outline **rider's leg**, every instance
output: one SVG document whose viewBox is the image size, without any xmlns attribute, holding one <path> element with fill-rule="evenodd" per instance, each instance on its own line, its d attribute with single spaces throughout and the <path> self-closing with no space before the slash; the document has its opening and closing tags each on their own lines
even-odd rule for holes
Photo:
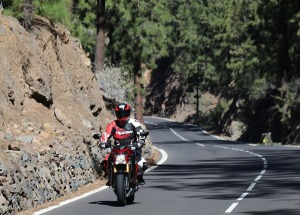
<svg viewBox="0 0 300 215">
<path fill-rule="evenodd" d="M 143 177 L 144 172 L 146 171 L 148 167 L 147 164 L 146 160 L 144 159 L 145 158 L 141 156 L 139 161 L 138 162 L 139 169 L 138 176 L 138 180 L 140 184 L 145 184 L 145 181 Z"/>
<path fill-rule="evenodd" d="M 110 157 L 108 158 L 107 167 L 107 171 L 108 181 L 106 182 L 106 186 L 111 186 L 112 178 L 112 168 L 111 164 L 112 158 Z"/>
<path fill-rule="evenodd" d="M 147 162 L 144 158 L 144 157 L 141 156 L 140 160 L 138 161 L 139 169 L 143 172 L 145 172 L 148 168 Z"/>
<path fill-rule="evenodd" d="M 137 169 L 139 169 L 138 176 L 138 180 L 139 184 L 145 184 L 145 179 L 144 181 L 143 175 L 147 168 L 147 164 L 146 160 L 142 156 L 142 151 L 139 147 L 136 151 L 136 159 L 138 163 L 139 168 Z"/>
</svg>

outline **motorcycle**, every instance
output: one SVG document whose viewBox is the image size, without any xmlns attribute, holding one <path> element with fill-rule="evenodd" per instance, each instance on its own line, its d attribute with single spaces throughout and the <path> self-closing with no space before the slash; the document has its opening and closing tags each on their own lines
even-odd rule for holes
<svg viewBox="0 0 300 215">
<path fill-rule="evenodd" d="M 110 154 L 106 156 L 103 163 L 104 169 L 107 169 L 107 176 L 109 177 L 109 181 L 114 192 L 117 197 L 117 200 L 121 206 L 125 206 L 127 204 L 131 204 L 134 202 L 135 194 L 139 188 L 138 175 L 139 171 L 139 167 L 136 154 L 138 149 L 139 142 L 134 142 L 129 145 L 122 145 L 115 142 L 115 144 L 109 146 Z M 144 131 L 139 135 L 142 137 L 141 140 L 144 141 L 150 132 Z M 93 135 L 94 139 L 100 139 L 102 135 L 98 134 Z M 145 171 L 147 168 L 147 163 L 144 163 L 143 166 L 142 171 Z"/>
</svg>

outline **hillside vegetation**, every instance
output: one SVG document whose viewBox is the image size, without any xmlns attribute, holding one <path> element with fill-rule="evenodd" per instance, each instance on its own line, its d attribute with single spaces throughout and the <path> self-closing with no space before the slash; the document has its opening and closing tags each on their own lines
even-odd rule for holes
<svg viewBox="0 0 300 215">
<path fill-rule="evenodd" d="M 173 23 L 175 27 L 171 35 L 173 43 L 169 57 L 161 60 L 154 77 L 157 82 L 152 82 L 152 91 L 149 97 L 156 97 L 156 102 L 148 103 L 148 107 L 157 112 L 160 108 L 160 104 L 165 101 L 168 107 L 172 108 L 179 103 L 183 105 L 188 102 L 198 106 L 198 111 L 191 119 L 218 133 L 232 134 L 232 129 L 238 129 L 241 134 L 238 138 L 245 141 L 259 141 L 262 134 L 271 132 L 274 141 L 295 144 L 299 144 L 300 114 L 299 42 L 300 36 L 299 20 L 300 16 L 300 3 L 288 1 L 242 1 L 228 0 L 224 1 L 177 1 L 170 3 L 169 7 L 174 17 Z M 178 85 L 172 80 L 174 72 L 177 72 Z M 164 89 L 173 85 L 167 94 Z M 177 95 L 186 95 L 184 99 Z M 208 98 L 208 94 L 215 98 Z M 169 114 L 176 110 L 171 109 Z M 164 70 L 163 74 L 158 70 Z"/>
<path fill-rule="evenodd" d="M 106 19 L 105 62 L 105 70 L 97 77 L 93 68 L 97 29 L 97 1 L 79 0 L 3 0 L 0 17 L 0 57 L 1 61 L 0 76 L 0 214 L 11 214 L 31 208 L 76 190 L 82 186 L 93 182 L 101 177 L 101 172 L 97 168 L 102 156 L 96 141 L 90 137 L 113 118 L 110 111 L 111 105 L 106 101 L 125 100 L 132 104 L 139 102 L 134 96 L 140 91 L 144 102 L 144 113 L 162 115 L 161 106 L 163 102 L 166 106 L 165 116 L 199 124 L 219 134 L 227 134 L 236 139 L 254 142 L 260 141 L 262 134 L 270 133 L 273 141 L 288 144 L 299 144 L 300 140 L 300 25 L 300 2 L 281 0 L 264 1 L 214 0 L 209 1 L 163 0 L 132 1 L 112 0 L 100 1 L 106 3 L 105 15 Z M 140 80 L 132 79 L 135 72 Z"/>
<path fill-rule="evenodd" d="M 143 71 L 153 70 L 153 77 L 148 91 L 142 90 L 144 96 L 147 96 L 145 108 L 146 113 L 158 113 L 162 102 L 166 103 L 168 115 L 176 114 L 180 105 L 193 104 L 196 110 L 195 115 L 187 117 L 217 132 L 231 134 L 232 125 L 238 125 L 241 135 L 237 138 L 247 141 L 259 141 L 263 133 L 271 132 L 274 141 L 295 144 L 299 143 L 300 115 L 300 95 L 299 49 L 300 32 L 299 28 L 300 10 L 300 3 L 296 1 L 274 0 L 270 1 L 208 0 L 195 1 L 175 0 L 137 1 L 105 0 L 105 24 L 106 36 L 105 59 L 106 65 L 113 65 L 121 68 L 121 72 L 128 84 L 133 82 L 133 71 Z M 81 39 L 84 47 L 94 62 L 94 48 L 96 44 L 97 22 L 96 12 L 98 6 L 95 1 L 81 0 L 24 1 L 16 0 L 2 2 L 7 5 L 7 13 L 13 14 L 23 20 L 24 24 L 28 23 L 28 17 L 21 13 L 24 3 L 31 3 L 34 7 L 34 13 L 45 16 L 56 22 L 61 22 L 67 26 L 73 35 Z M 134 86 L 126 90 L 128 100 L 133 102 L 133 96 L 139 89 Z M 201 96 L 208 94 L 215 98 L 212 102 Z M 172 86 L 167 83 L 175 78 L 179 84 Z M 142 88 L 146 86 L 142 82 L 138 81 Z"/>
</svg>

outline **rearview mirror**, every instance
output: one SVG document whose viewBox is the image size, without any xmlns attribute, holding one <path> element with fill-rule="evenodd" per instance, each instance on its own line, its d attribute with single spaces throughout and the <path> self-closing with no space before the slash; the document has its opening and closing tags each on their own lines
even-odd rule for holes
<svg viewBox="0 0 300 215">
<path fill-rule="evenodd" d="M 140 137 L 141 136 L 145 137 L 149 135 L 149 131 L 144 131 L 140 133 Z"/>
<path fill-rule="evenodd" d="M 95 134 L 94 133 L 93 138 L 98 140 L 99 139 L 100 139 L 102 135 L 100 134 Z"/>
</svg>

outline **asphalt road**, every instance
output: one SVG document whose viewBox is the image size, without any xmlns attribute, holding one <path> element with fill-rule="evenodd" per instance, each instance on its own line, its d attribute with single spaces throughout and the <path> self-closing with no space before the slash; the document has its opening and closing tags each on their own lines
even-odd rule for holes
<svg viewBox="0 0 300 215">
<path fill-rule="evenodd" d="M 220 140 L 204 132 L 198 127 L 173 122 L 157 118 L 146 117 L 145 123 L 150 132 L 150 136 L 155 146 L 167 154 L 166 161 L 153 170 L 145 173 L 146 185 L 136 193 L 136 199 L 134 204 L 123 207 L 118 206 L 115 195 L 112 190 L 108 188 L 101 191 L 41 214 L 50 215 L 97 215 L 101 214 L 126 215 L 151 215 L 155 214 L 170 215 L 220 215 L 224 214 L 245 215 L 300 215 L 300 147 L 272 146 L 257 146 Z"/>
</svg>

